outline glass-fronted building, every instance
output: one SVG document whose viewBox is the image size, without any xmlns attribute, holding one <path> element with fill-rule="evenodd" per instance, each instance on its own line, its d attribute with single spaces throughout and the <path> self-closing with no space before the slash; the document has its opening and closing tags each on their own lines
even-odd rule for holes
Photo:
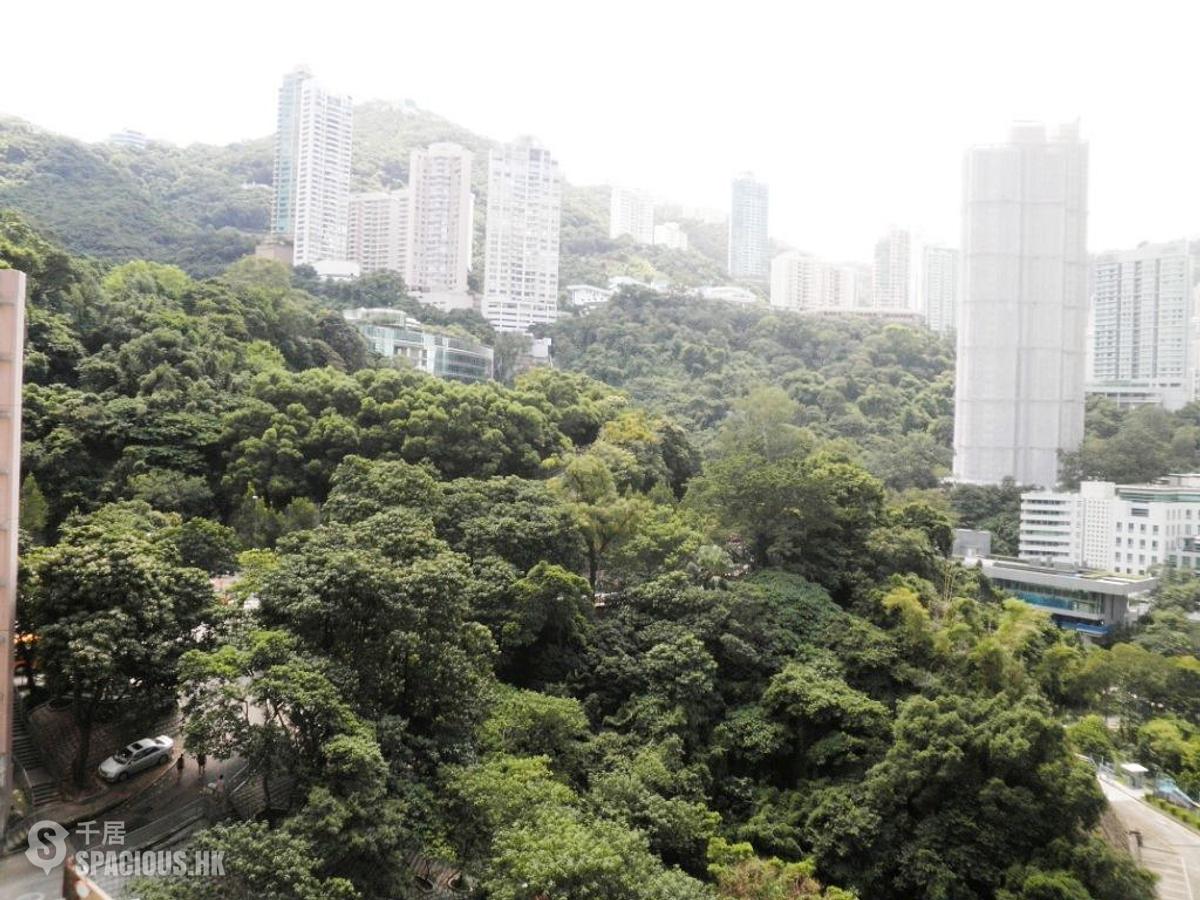
<svg viewBox="0 0 1200 900">
<path fill-rule="evenodd" d="M 407 360 L 414 368 L 436 376 L 471 382 L 491 380 L 494 376 L 494 349 L 467 338 L 426 329 L 420 322 L 397 310 L 361 308 L 345 311 L 343 315 L 366 339 L 372 351 L 388 359 L 399 358 Z"/>
<path fill-rule="evenodd" d="M 1114 627 L 1126 621 L 1131 606 L 1146 598 L 1157 584 L 1157 578 L 1141 576 L 1129 576 L 1100 571 L 1069 567 L 1037 565 L 1010 558 L 977 559 L 978 566 L 995 586 L 1006 591 L 1022 601 L 1046 610 L 1057 625 L 1075 630 L 1092 637 L 1106 637 Z"/>
</svg>

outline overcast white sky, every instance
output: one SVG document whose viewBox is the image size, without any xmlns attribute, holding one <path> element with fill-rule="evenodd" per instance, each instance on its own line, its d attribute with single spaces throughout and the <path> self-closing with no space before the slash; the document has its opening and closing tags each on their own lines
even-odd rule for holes
<svg viewBox="0 0 1200 900">
<path fill-rule="evenodd" d="M 617 182 L 643 186 L 683 202 L 725 207 L 731 175 L 751 168 L 771 185 L 771 233 L 795 246 L 828 256 L 867 259 L 876 236 L 894 222 L 930 239 L 958 243 L 961 157 L 967 145 L 1001 139 L 1013 118 L 1080 119 L 1091 146 L 1091 247 L 1097 250 L 1200 234 L 1200 111 L 1197 107 L 1199 2 L 1016 0 L 937 2 L 824 2 L 676 0 L 463 0 L 459 2 L 227 2 L 69 2 L 46 0 L 7 5 L 0 65 L 0 110 L 72 136 L 95 140 L 126 126 L 175 142 L 227 142 L 272 132 L 276 84 L 285 71 L 305 61 L 325 83 L 361 99 L 410 99 L 492 138 L 533 132 L 559 157 L 573 183 Z"/>
</svg>

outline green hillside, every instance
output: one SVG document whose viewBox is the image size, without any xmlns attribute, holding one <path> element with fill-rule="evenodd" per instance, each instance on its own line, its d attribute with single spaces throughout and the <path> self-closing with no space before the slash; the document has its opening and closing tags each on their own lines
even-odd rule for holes
<svg viewBox="0 0 1200 900">
<path fill-rule="evenodd" d="M 268 226 L 273 141 L 267 137 L 221 147 L 198 144 L 182 148 L 157 142 L 140 149 L 85 143 L 48 132 L 20 120 L 0 117 L 0 209 L 12 209 L 74 253 L 118 261 L 139 258 L 178 264 L 196 275 L 212 275 L 248 252 Z M 608 239 L 608 187 L 567 185 L 564 193 L 561 284 L 589 281 L 602 284 L 610 276 L 667 277 L 687 287 L 721 280 L 724 243 L 711 226 L 685 222 L 699 251 L 685 253 Z M 476 258 L 482 268 L 487 152 L 497 142 L 414 105 L 372 101 L 356 106 L 354 129 L 354 185 L 356 190 L 388 189 L 407 183 L 410 151 L 436 141 L 454 141 L 475 152 L 473 186 L 476 193 Z"/>
</svg>

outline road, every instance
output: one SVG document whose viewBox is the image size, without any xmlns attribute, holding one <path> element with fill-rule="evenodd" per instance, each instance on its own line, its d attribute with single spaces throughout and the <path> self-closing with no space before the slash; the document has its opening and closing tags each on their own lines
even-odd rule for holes
<svg viewBox="0 0 1200 900">
<path fill-rule="evenodd" d="M 181 778 L 173 767 L 165 772 L 154 770 L 138 777 L 152 781 L 157 774 L 163 776 L 145 790 L 97 819 L 97 833 L 102 836 L 104 823 L 120 823 L 124 831 L 130 832 L 151 823 L 199 797 L 204 782 L 212 782 L 223 772 L 227 781 L 243 766 L 240 760 L 212 762 L 208 765 L 202 783 L 194 758 L 189 756 Z M 31 864 L 22 851 L 0 859 L 0 900 L 59 900 L 61 893 L 62 867 L 52 869 L 48 875 Z"/>
<path fill-rule="evenodd" d="M 1101 778 L 1100 784 L 1114 812 L 1127 830 L 1141 831 L 1142 837 L 1142 865 L 1159 876 L 1157 894 L 1160 900 L 1200 900 L 1200 836 L 1165 814 L 1143 802 L 1134 794 Z"/>
</svg>

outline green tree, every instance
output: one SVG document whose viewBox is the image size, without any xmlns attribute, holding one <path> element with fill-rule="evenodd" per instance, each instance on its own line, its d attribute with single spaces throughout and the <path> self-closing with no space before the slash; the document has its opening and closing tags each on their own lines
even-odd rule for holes
<svg viewBox="0 0 1200 900">
<path fill-rule="evenodd" d="M 72 775 L 78 785 L 86 784 L 93 728 L 98 714 L 109 704 L 131 699 L 171 696 L 178 659 L 193 639 L 193 630 L 214 598 L 203 571 L 180 567 L 165 559 L 150 542 L 111 528 L 99 519 L 80 524 L 58 545 L 37 550 L 27 560 L 28 579 L 21 586 L 19 615 L 25 629 L 37 635 L 37 652 L 51 692 L 70 699 L 79 737 Z"/>
<path fill-rule="evenodd" d="M 556 482 L 556 486 L 575 517 L 577 526 L 583 536 L 587 561 L 588 582 L 595 589 L 606 555 L 619 541 L 633 533 L 645 509 L 645 502 L 636 497 L 622 496 L 617 492 L 611 471 L 600 459 L 583 454 L 572 459 Z"/>
<path fill-rule="evenodd" d="M 19 501 L 20 517 L 20 526 L 36 544 L 45 544 L 47 537 L 47 528 L 49 517 L 49 509 L 47 501 L 35 477 L 29 473 L 22 482 Z"/>
</svg>

